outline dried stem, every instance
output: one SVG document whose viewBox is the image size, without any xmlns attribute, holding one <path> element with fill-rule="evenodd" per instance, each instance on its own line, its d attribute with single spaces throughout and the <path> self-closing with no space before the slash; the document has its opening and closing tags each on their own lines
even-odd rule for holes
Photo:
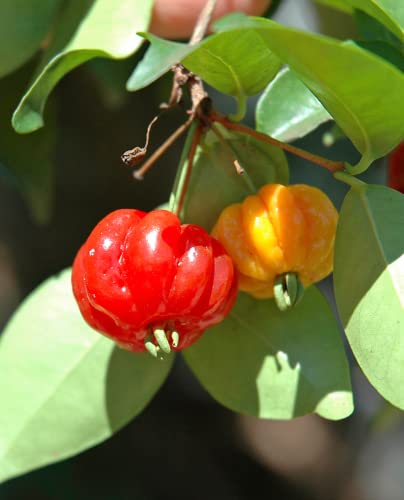
<svg viewBox="0 0 404 500">
<path fill-rule="evenodd" d="M 154 124 L 158 119 L 160 115 L 156 115 L 149 124 L 146 133 L 146 139 L 144 147 L 136 147 L 123 153 L 121 157 L 122 161 L 128 166 L 133 167 L 135 166 L 143 160 L 145 155 L 146 155 L 149 142 L 150 135 L 151 129 Z"/>
<path fill-rule="evenodd" d="M 234 165 L 236 169 L 237 174 L 239 175 L 243 175 L 245 174 L 245 170 L 244 169 L 240 164 L 238 160 L 234 160 Z"/>
<path fill-rule="evenodd" d="M 245 126 L 231 121 L 225 117 L 213 112 L 210 116 L 210 121 L 221 123 L 225 128 L 243 133 L 261 141 L 275 146 L 321 166 L 332 172 L 342 171 L 346 168 L 344 162 L 337 161 L 333 161 L 315 154 L 311 153 L 299 148 L 286 143 L 282 142 L 267 135 Z"/>
<path fill-rule="evenodd" d="M 154 164 L 174 143 L 191 125 L 194 117 L 190 117 L 187 121 L 175 130 L 169 137 L 151 156 L 144 164 L 141 168 L 133 173 L 134 178 L 138 180 L 142 180 L 145 174 Z"/>
</svg>

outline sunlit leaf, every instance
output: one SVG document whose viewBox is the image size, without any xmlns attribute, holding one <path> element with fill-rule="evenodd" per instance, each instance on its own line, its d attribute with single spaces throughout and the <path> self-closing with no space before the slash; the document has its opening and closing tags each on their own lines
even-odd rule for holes
<svg viewBox="0 0 404 500">
<path fill-rule="evenodd" d="M 193 46 L 167 41 L 149 34 L 144 35 L 152 43 L 143 59 L 135 69 L 127 84 L 128 90 L 137 90 L 148 85 L 165 73 L 176 63 L 182 63 L 185 67 L 199 76 L 213 87 L 222 92 L 237 97 L 242 97 L 256 94 L 263 89 L 270 80 L 276 75 L 281 65 L 279 59 L 275 56 L 255 33 L 246 31 L 236 35 L 229 32 L 215 34 L 205 39 L 198 44 Z"/>
<path fill-rule="evenodd" d="M 195 48 L 186 44 L 168 41 L 147 33 L 143 35 L 150 43 L 144 57 L 138 64 L 126 84 L 127 90 L 132 91 L 136 91 L 148 86 L 167 72 L 186 55 Z"/>
<path fill-rule="evenodd" d="M 117 348 L 114 343 L 88 327 L 81 317 L 71 291 L 70 274 L 68 269 L 58 277 L 47 280 L 26 299 L 7 325 L 0 342 L 0 396 L 2 403 L 0 413 L 0 481 L 5 480 L 78 453 L 109 437 L 141 411 L 150 400 L 165 379 L 172 363 L 173 356 L 159 362 L 147 354 L 134 354 Z"/>
<path fill-rule="evenodd" d="M 273 301 L 252 299 L 245 294 L 240 294 L 236 305 L 226 320 L 210 330 L 193 346 L 184 352 L 185 359 L 201 383 L 215 399 L 227 407 L 238 412 L 263 418 L 288 419 L 315 412 L 328 419 L 340 419 L 348 416 L 353 410 L 352 398 L 347 361 L 336 322 L 330 308 L 320 292 L 314 287 L 307 289 L 301 303 L 288 313 L 281 313 Z"/>
<path fill-rule="evenodd" d="M 389 63 L 352 43 L 342 43 L 337 40 L 319 35 L 303 32 L 285 27 L 272 21 L 259 18 L 240 18 L 240 33 L 247 29 L 259 34 L 263 41 L 282 61 L 288 65 L 321 102 L 345 134 L 362 154 L 362 159 L 350 172 L 357 174 L 363 172 L 376 159 L 390 152 L 404 137 L 404 74 Z M 234 31 L 234 19 L 228 25 Z M 222 20 L 221 28 L 226 30 L 226 23 Z"/>
<path fill-rule="evenodd" d="M 206 39 L 198 48 L 183 59 L 182 63 L 189 69 L 200 76 L 208 83 L 220 91 L 233 96 L 245 95 L 249 96 L 256 94 L 264 88 L 280 69 L 281 63 L 256 33 L 247 30 L 239 33 L 225 32 L 216 34 Z"/>
<path fill-rule="evenodd" d="M 277 76 L 268 86 L 265 90 L 257 104 L 256 111 L 256 125 L 258 130 L 282 141 L 289 142 L 304 136 L 326 121 L 333 119 L 320 102 L 300 80 L 296 76 L 293 72 L 288 69 L 284 69 Z"/>
<path fill-rule="evenodd" d="M 104 57 L 118 59 L 127 57 L 140 47 L 143 39 L 135 33 L 147 28 L 152 4 L 151 0 L 139 2 L 132 0 L 124 0 L 117 3 L 112 3 L 108 0 L 95 0 L 91 2 L 69 2 L 58 19 L 59 25 L 55 30 L 57 34 L 47 51 L 48 60 L 41 65 L 42 69 L 22 99 L 13 116 L 13 126 L 18 132 L 23 133 L 31 132 L 43 126 L 43 110 L 48 96 L 60 79 L 79 65 L 95 57 Z"/>
<path fill-rule="evenodd" d="M 351 189 L 342 206 L 336 239 L 334 276 L 335 292 L 339 313 L 352 349 L 363 371 L 375 388 L 391 403 L 404 409 L 404 388 L 402 383 L 404 375 L 404 233 L 401 229 L 404 225 L 404 195 L 383 186 L 365 186 L 358 189 Z"/>
</svg>

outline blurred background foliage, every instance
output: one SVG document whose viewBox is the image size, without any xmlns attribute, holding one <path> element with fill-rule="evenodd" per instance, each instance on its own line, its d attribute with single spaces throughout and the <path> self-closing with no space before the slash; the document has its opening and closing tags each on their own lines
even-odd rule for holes
<svg viewBox="0 0 404 500">
<path fill-rule="evenodd" d="M 162 389 L 143 413 L 109 441 L 74 458 L 0 485 L 0 500 L 81 498 L 158 500 L 214 498 L 240 500 L 255 498 L 341 500 L 398 500 L 403 498 L 404 484 L 402 446 L 404 431 L 401 414 L 381 399 L 369 385 L 351 360 L 356 406 L 355 415 L 341 422 L 327 422 L 313 415 L 286 422 L 268 421 L 235 415 L 216 404 L 200 387 L 182 361 L 178 359 L 175 368 Z M 135 181 L 130 170 L 120 160 L 121 152 L 143 143 L 146 127 L 170 92 L 170 74 L 137 93 L 125 92 L 125 83 L 143 51 L 121 61 L 96 59 L 72 71 L 57 86 L 46 108 L 45 127 L 33 134 L 20 136 L 12 131 L 10 118 L 40 57 L 31 49 L 22 56 L 27 63 L 0 81 L 0 326 L 4 325 L 21 300 L 43 280 L 71 264 L 77 250 L 98 220 L 115 208 L 132 207 L 149 210 L 167 201 L 180 155 L 181 143 L 176 144 L 158 162 L 142 182 Z M 274 19 L 284 24 L 329 34 L 338 38 L 356 38 L 356 23 L 346 12 L 333 10 L 329 6 L 304 0 L 284 0 L 279 3 Z M 327 171 L 298 158 L 289 156 L 292 183 L 304 181 L 323 188 L 339 208 L 346 189 L 342 184 L 334 181 Z M 295 144 L 330 158 L 358 161 L 357 153 L 348 141 L 340 140 L 330 147 L 323 146 L 322 137 L 333 125 L 326 123 Z M 163 116 L 153 130 L 151 148 L 155 149 L 184 119 L 184 114 L 177 109 Z M 385 183 L 385 163 L 380 159 L 366 172 L 365 178 L 375 183 Z M 231 101 L 211 90 L 216 107 L 225 113 L 231 109 Z M 250 100 L 247 121 L 252 126 L 256 97 Z M 21 41 L 21 47 L 34 47 L 38 40 Z M 328 279 L 323 288 L 330 299 L 330 283 Z"/>
</svg>

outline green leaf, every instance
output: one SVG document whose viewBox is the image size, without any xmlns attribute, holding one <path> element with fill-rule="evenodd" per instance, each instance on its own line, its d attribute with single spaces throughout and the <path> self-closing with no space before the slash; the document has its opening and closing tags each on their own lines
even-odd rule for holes
<svg viewBox="0 0 404 500">
<path fill-rule="evenodd" d="M 362 40 L 355 40 L 355 43 L 361 47 L 372 52 L 388 61 L 396 66 L 400 71 L 404 72 L 404 43 L 375 18 L 363 11 L 359 10 L 355 10 L 355 18 Z"/>
<path fill-rule="evenodd" d="M 224 136 L 227 146 L 222 143 L 213 131 L 209 131 L 197 150 L 190 181 L 184 201 L 183 211 L 181 215 L 183 221 L 201 225 L 204 229 L 211 230 L 221 212 L 227 205 L 241 201 L 247 196 L 256 192 L 259 187 L 268 183 L 276 183 L 287 184 L 289 176 L 288 166 L 286 157 L 282 150 L 240 133 L 228 132 L 216 125 L 220 132 Z M 245 175 L 239 175 L 236 170 L 233 159 L 238 159 L 240 164 L 245 171 Z M 179 169 L 179 176 L 186 165 L 186 160 Z"/>
<path fill-rule="evenodd" d="M 376 19 L 385 26 L 403 42 L 404 40 L 404 3 L 400 0 L 347 0 L 347 3 L 354 8 L 365 12 Z"/>
<path fill-rule="evenodd" d="M 240 33 L 245 30 L 252 30 L 259 35 L 268 47 L 285 63 L 290 67 L 326 108 L 346 135 L 363 155 L 358 165 L 350 168 L 351 173 L 358 174 L 364 171 L 376 159 L 385 155 L 401 142 L 404 136 L 404 74 L 389 63 L 352 43 L 342 43 L 334 39 L 315 34 L 307 33 L 284 27 L 272 21 L 258 18 L 249 18 L 239 23 L 244 30 L 235 30 Z M 229 26 L 234 28 L 234 19 Z"/>
<path fill-rule="evenodd" d="M 352 13 L 353 11 L 352 7 L 350 7 L 349 2 L 349 0 L 315 0 L 317 3 L 325 5 L 347 13 Z"/>
<path fill-rule="evenodd" d="M 27 79 L 27 71 L 31 68 L 23 68 L 0 81 L 0 161 L 11 175 L 7 177 L 13 186 L 19 189 L 31 210 L 34 218 L 38 223 L 45 223 L 49 220 L 53 198 L 53 155 L 56 141 L 55 116 L 53 105 L 49 107 L 48 114 L 49 126 L 36 134 L 28 136 L 18 135 L 13 129 L 9 119 L 22 91 Z"/>
<path fill-rule="evenodd" d="M 355 19 L 361 38 L 365 40 L 372 41 L 384 41 L 396 46 L 400 51 L 403 47 L 402 42 L 381 23 L 375 18 L 369 15 L 365 12 L 361 10 L 355 10 L 354 15 L 355 15 Z"/>
<path fill-rule="evenodd" d="M 371 383 L 387 400 L 404 410 L 404 388 L 403 384 L 404 368 L 404 234 L 404 195 L 383 186 L 369 186 L 363 185 L 350 190 L 342 206 L 337 233 L 335 251 L 334 282 L 338 310 L 350 344 L 359 364 Z"/>
<path fill-rule="evenodd" d="M 249 96 L 257 94 L 272 80 L 281 67 L 281 63 L 257 34 L 247 30 L 239 32 L 224 32 L 213 35 L 200 44 L 198 48 L 187 56 L 181 61 L 187 68 L 202 78 L 209 84 L 224 93 L 234 96 Z"/>
<path fill-rule="evenodd" d="M 66 270 L 59 277 L 49 279 L 31 294 L 17 311 L 6 328 L 0 343 L 0 395 L 2 403 L 0 414 L 0 480 L 5 480 L 73 455 L 96 444 L 109 437 L 141 411 L 153 396 L 168 374 L 174 356 L 161 363 L 146 354 L 134 354 L 117 348 L 115 344 L 86 325 L 79 312 L 71 292 L 70 271 Z"/>
<path fill-rule="evenodd" d="M 198 75 L 209 84 L 224 93 L 241 98 L 255 94 L 261 91 L 280 69 L 281 64 L 277 57 L 270 51 L 255 33 L 247 31 L 235 34 L 226 32 L 213 35 L 194 46 L 167 41 L 149 34 L 145 35 L 152 44 L 128 81 L 127 86 L 128 90 L 137 90 L 150 84 L 169 70 L 173 64 L 180 62 L 188 69 Z"/>
<path fill-rule="evenodd" d="M 28 2 L 25 0 L 2 0 L 0 7 L 0 78 L 12 72 L 29 60 L 39 48 L 44 39 L 50 30 L 51 24 L 61 4 L 61 0 L 42 0 L 39 2 Z"/>
<path fill-rule="evenodd" d="M 402 72 L 404 72 L 404 53 L 400 52 L 395 46 L 387 42 L 377 40 L 375 41 L 370 41 L 366 40 L 364 41 L 355 41 L 355 44 L 362 48 L 371 52 L 384 59 L 389 62 L 395 66 Z"/>
<path fill-rule="evenodd" d="M 148 33 L 141 34 L 152 44 L 148 48 L 142 60 L 137 65 L 127 82 L 126 87 L 128 91 L 136 91 L 146 87 L 152 83 L 170 70 L 172 66 L 181 61 L 185 55 L 194 50 L 196 48 L 186 44 L 173 42 L 162 39 Z"/>
<path fill-rule="evenodd" d="M 313 94 L 299 79 L 294 73 L 285 67 L 267 87 L 257 103 L 256 112 L 256 120 L 257 130 L 265 133 L 284 142 L 289 142 L 304 136 L 312 131 L 324 122 L 333 119 L 320 102 Z"/>
<path fill-rule="evenodd" d="M 95 0 L 91 2 L 69 2 L 63 14 L 59 19 L 59 24 L 55 31 L 61 30 L 53 41 L 48 51 L 49 59 L 21 101 L 13 116 L 13 126 L 19 133 L 26 133 L 31 132 L 43 126 L 43 119 L 42 114 L 48 95 L 63 76 L 81 64 L 95 57 L 105 57 L 115 59 L 119 59 L 127 57 L 133 53 L 140 47 L 142 40 L 135 32 L 146 29 L 149 21 L 152 1 L 135 2 L 134 0 L 123 0 L 117 3 L 112 3 L 108 0 Z"/>
<path fill-rule="evenodd" d="M 301 302 L 290 312 L 280 313 L 273 300 L 256 300 L 242 293 L 230 315 L 219 325 L 206 332 L 199 341 L 184 352 L 185 359 L 201 383 L 216 400 L 234 411 L 263 418 L 288 419 L 314 412 L 328 419 L 339 419 L 347 417 L 353 410 L 348 364 L 335 319 L 325 299 L 315 287 L 307 289 Z"/>
</svg>

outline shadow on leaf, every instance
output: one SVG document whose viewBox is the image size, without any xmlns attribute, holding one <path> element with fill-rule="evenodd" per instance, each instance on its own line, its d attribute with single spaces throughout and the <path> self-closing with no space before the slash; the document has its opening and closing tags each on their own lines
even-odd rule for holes
<svg viewBox="0 0 404 500">
<path fill-rule="evenodd" d="M 221 324 L 207 332 L 196 345 L 184 352 L 188 364 L 211 395 L 224 405 L 238 412 L 263 418 L 288 419 L 315 412 L 332 419 L 344 418 L 352 412 L 352 401 L 348 365 L 335 318 L 323 296 L 314 286 L 307 290 L 301 303 L 292 311 L 282 314 L 271 300 L 254 300 L 242 292 L 230 316 Z"/>
</svg>

